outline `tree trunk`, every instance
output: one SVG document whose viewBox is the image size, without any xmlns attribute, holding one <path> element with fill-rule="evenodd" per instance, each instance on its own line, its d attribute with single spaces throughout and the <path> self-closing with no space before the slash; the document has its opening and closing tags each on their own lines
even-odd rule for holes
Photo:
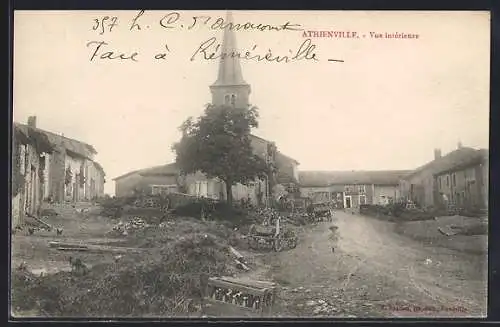
<svg viewBox="0 0 500 327">
<path fill-rule="evenodd" d="M 228 180 L 225 181 L 226 187 L 226 200 L 228 205 L 231 206 L 232 206 L 233 201 L 232 192 L 232 182 Z"/>
</svg>

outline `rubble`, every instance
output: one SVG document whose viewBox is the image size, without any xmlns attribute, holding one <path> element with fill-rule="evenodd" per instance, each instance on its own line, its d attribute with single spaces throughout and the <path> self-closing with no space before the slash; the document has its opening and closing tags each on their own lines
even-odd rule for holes
<svg viewBox="0 0 500 327">
<path fill-rule="evenodd" d="M 309 300 L 305 302 L 305 306 L 306 306 L 313 309 L 312 310 L 313 314 L 318 315 L 329 315 L 334 314 L 338 312 L 338 309 L 332 304 L 326 300 L 322 299 L 318 299 L 316 300 Z M 297 305 L 300 307 L 302 306 Z"/>
<path fill-rule="evenodd" d="M 128 235 L 129 232 L 134 231 L 141 229 L 143 229 L 149 226 L 145 221 L 145 220 L 140 217 L 135 216 L 131 221 L 125 223 L 122 221 L 113 226 L 112 230 L 109 234 L 111 235 L 124 236 Z M 166 225 L 165 223 L 164 228 Z"/>
</svg>

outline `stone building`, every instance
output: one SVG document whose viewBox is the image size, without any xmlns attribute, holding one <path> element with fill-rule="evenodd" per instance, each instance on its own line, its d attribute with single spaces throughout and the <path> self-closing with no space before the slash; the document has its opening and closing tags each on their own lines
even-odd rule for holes
<svg viewBox="0 0 500 327">
<path fill-rule="evenodd" d="M 397 170 L 393 171 L 301 171 L 299 174 L 301 196 L 311 198 L 313 202 L 334 202 L 338 208 L 357 208 L 361 205 L 366 204 L 378 204 L 383 205 L 396 201 L 400 196 L 399 181 L 402 177 L 411 172 L 406 170 Z"/>
<path fill-rule="evenodd" d="M 35 215 L 42 201 L 45 194 L 47 181 L 45 177 L 46 175 L 46 163 L 45 159 L 53 150 L 52 146 L 44 134 L 34 129 L 27 126 L 14 123 L 12 137 L 11 160 L 11 206 L 12 228 L 22 225 L 26 214 Z"/>
<path fill-rule="evenodd" d="M 441 150 L 435 148 L 434 155 L 434 160 L 416 169 L 406 176 L 400 182 L 401 193 L 404 198 L 412 201 L 422 207 L 439 207 L 448 204 L 452 204 L 461 206 L 474 205 L 483 207 L 487 207 L 488 203 L 488 176 L 489 172 L 488 157 L 488 150 L 482 149 L 478 150 L 468 147 L 464 147 L 459 143 L 456 149 L 442 157 Z"/>
<path fill-rule="evenodd" d="M 97 152 L 91 145 L 38 128 L 36 124 L 36 116 L 30 116 L 27 124 L 13 123 L 12 162 L 12 180 L 20 178 L 19 184 L 25 184 L 20 193 L 13 189 L 13 202 L 12 206 L 13 214 L 13 221 L 20 221 L 25 213 L 34 214 L 42 201 L 63 202 L 86 202 L 104 195 L 105 173 L 101 165 L 94 160 L 94 156 Z"/>
</svg>

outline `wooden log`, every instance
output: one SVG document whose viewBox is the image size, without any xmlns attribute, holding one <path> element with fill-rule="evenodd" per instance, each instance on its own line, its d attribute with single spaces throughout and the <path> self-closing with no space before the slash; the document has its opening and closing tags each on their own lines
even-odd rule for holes
<svg viewBox="0 0 500 327">
<path fill-rule="evenodd" d="M 144 249 L 132 248 L 118 247 L 114 247 L 98 245 L 76 244 L 67 243 L 59 242 L 49 242 L 49 247 L 54 248 L 58 250 L 63 249 L 63 251 L 89 251 L 97 253 L 109 252 L 116 253 L 121 253 L 140 252 Z"/>
<path fill-rule="evenodd" d="M 38 218 L 34 217 L 33 217 L 34 219 L 46 227 L 50 230 L 53 229 L 53 226 L 45 222 Z"/>
<path fill-rule="evenodd" d="M 248 278 L 236 278 L 228 276 L 223 276 L 225 277 L 212 277 L 209 279 L 211 282 L 222 281 L 229 282 L 235 285 L 245 286 L 250 287 L 262 289 L 272 289 L 276 287 L 277 285 L 276 283 L 267 281 L 256 280 Z"/>
<path fill-rule="evenodd" d="M 67 248 L 88 248 L 88 246 L 84 244 L 80 244 L 70 243 L 60 242 L 53 241 L 49 242 L 49 247 L 54 248 L 62 247 Z"/>
<path fill-rule="evenodd" d="M 54 227 L 52 226 L 51 225 L 36 217 L 30 214 L 26 213 L 26 216 L 33 219 L 40 224 L 50 230 Z"/>
<path fill-rule="evenodd" d="M 449 229 L 451 228 L 446 229 L 441 227 L 438 227 L 438 231 L 442 234 L 446 236 L 452 236 L 457 234 L 457 232 L 453 230 Z"/>
<path fill-rule="evenodd" d="M 120 254 L 124 254 L 136 251 L 142 251 L 139 249 L 133 249 L 133 250 L 125 248 L 96 248 L 98 247 L 92 248 L 88 248 L 66 247 L 59 247 L 55 249 L 61 251 L 73 251 L 80 252 L 101 253 L 107 253 L 107 252 Z"/>
<path fill-rule="evenodd" d="M 231 246 L 229 246 L 229 248 L 230 252 L 234 255 L 239 262 L 245 263 L 244 256 Z"/>
<path fill-rule="evenodd" d="M 62 251 L 73 251 L 84 252 L 91 251 L 90 249 L 86 248 L 71 248 L 60 247 L 56 248 L 57 250 Z"/>
<path fill-rule="evenodd" d="M 236 267 L 242 269 L 246 271 L 248 271 L 251 269 L 242 262 L 236 259 L 235 258 L 236 266 Z"/>
</svg>

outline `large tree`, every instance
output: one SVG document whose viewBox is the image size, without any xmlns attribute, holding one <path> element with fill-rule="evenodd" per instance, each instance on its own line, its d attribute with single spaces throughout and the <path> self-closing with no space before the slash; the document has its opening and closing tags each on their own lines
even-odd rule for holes
<svg viewBox="0 0 500 327">
<path fill-rule="evenodd" d="M 238 108 L 227 106 L 221 106 L 207 105 L 203 115 L 195 120 L 190 116 L 180 127 L 183 136 L 180 141 L 172 146 L 176 154 L 176 161 L 182 173 L 187 174 L 200 171 L 210 178 L 218 178 L 225 182 L 227 200 L 228 204 L 232 205 L 232 185 L 239 183 L 246 185 L 256 179 L 265 177 L 269 170 L 264 159 L 254 154 L 251 147 L 250 134 L 252 128 L 258 127 L 258 111 L 256 107 Z"/>
</svg>

